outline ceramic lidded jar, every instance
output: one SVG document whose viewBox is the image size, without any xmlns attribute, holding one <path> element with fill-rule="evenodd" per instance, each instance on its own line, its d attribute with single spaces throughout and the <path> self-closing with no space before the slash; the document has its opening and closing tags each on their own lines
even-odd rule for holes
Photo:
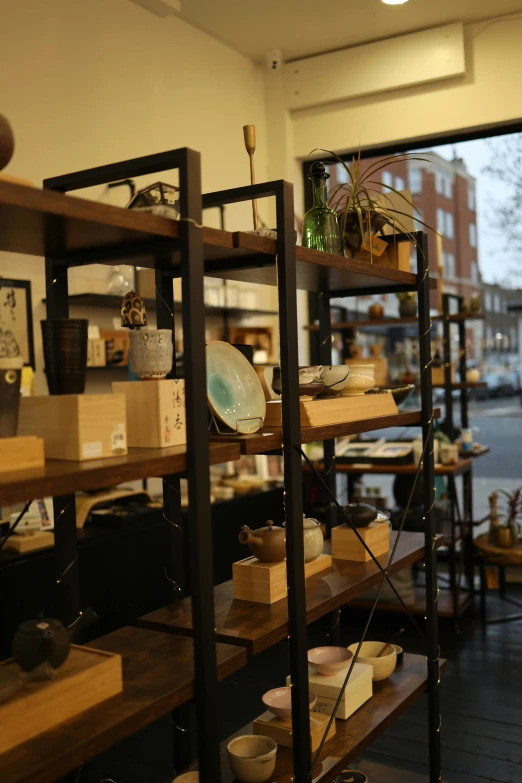
<svg viewBox="0 0 522 783">
<path fill-rule="evenodd" d="M 163 380 L 172 369 L 173 361 L 173 352 L 172 331 L 168 329 L 152 329 L 143 328 L 130 331 L 130 359 L 132 371 L 142 380 Z"/>
<path fill-rule="evenodd" d="M 274 525 L 272 520 L 268 520 L 266 527 L 257 529 L 253 531 L 247 526 L 243 526 L 239 536 L 240 543 L 248 545 L 253 556 L 262 562 L 272 563 L 284 561 L 286 557 L 286 532 L 284 528 Z"/>
<path fill-rule="evenodd" d="M 314 560 L 321 555 L 323 550 L 324 538 L 321 526 L 317 520 L 312 518 L 308 518 L 303 513 L 303 526 L 304 548 L 304 560 L 307 562 Z"/>
<path fill-rule="evenodd" d="M 28 672 L 32 671 L 47 661 L 54 670 L 64 663 L 70 653 L 70 633 L 59 620 L 46 618 L 38 618 L 22 623 L 19 627 L 13 639 L 12 652 L 13 657 L 23 671 Z"/>
</svg>

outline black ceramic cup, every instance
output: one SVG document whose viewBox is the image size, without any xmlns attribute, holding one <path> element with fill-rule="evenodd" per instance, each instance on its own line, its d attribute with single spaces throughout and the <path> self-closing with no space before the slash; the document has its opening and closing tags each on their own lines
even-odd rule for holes
<svg viewBox="0 0 522 783">
<path fill-rule="evenodd" d="M 82 394 L 85 389 L 87 361 L 88 335 L 88 319 L 48 319 L 41 322 L 45 367 L 50 395 L 71 394 Z"/>
<path fill-rule="evenodd" d="M 9 359 L 5 358 L 0 360 L 0 438 L 9 437 L 15 437 L 17 434 L 20 400 L 21 377 L 23 364 L 23 359 Z"/>
</svg>

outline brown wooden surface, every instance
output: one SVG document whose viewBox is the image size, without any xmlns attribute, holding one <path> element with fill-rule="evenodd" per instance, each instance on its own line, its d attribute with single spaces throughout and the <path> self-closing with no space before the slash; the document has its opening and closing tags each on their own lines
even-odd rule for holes
<svg viewBox="0 0 522 783">
<path fill-rule="evenodd" d="M 391 676 L 383 681 L 373 683 L 374 693 L 371 699 L 362 706 L 348 720 L 336 720 L 336 734 L 326 742 L 321 753 L 320 760 L 314 772 L 314 783 L 319 780 L 323 783 L 327 783 L 332 780 L 354 759 L 383 732 L 385 728 L 425 691 L 427 686 L 426 660 L 424 656 L 405 653 L 403 664 L 398 666 Z M 292 783 L 293 777 L 292 750 L 279 745 L 273 783 Z M 222 783 L 235 780 L 228 762 L 226 748 L 231 736 L 221 746 Z M 387 783 L 392 780 L 416 783 L 415 777 L 411 780 L 399 777 L 393 778 L 373 778 L 370 783 Z M 251 723 L 238 730 L 233 736 L 239 736 L 253 733 Z M 441 659 L 441 672 L 445 669 L 446 662 Z"/>
<path fill-rule="evenodd" d="M 372 326 L 388 326 L 392 327 L 402 325 L 407 325 L 418 324 L 418 316 L 413 317 L 384 318 L 376 319 L 365 319 L 339 322 L 334 322 L 330 325 L 332 330 L 338 330 L 351 329 Z M 469 320 L 485 320 L 485 314 L 470 315 L 466 314 L 455 314 L 449 316 L 448 320 L 453 323 L 457 323 Z M 304 328 L 309 331 L 318 331 L 320 327 L 316 323 L 305 325 Z M 432 321 L 442 321 L 446 319 L 443 315 L 432 316 Z"/>
<path fill-rule="evenodd" d="M 510 548 L 501 548 L 491 543 L 489 537 L 489 532 L 474 539 L 474 546 L 482 552 L 486 556 L 487 562 L 495 565 L 508 566 L 522 566 L 522 542 Z"/>
<path fill-rule="evenodd" d="M 358 434 L 390 427 L 403 427 L 421 425 L 420 411 L 414 410 L 406 412 L 339 424 L 316 427 L 301 427 L 301 443 L 305 443 L 338 438 L 348 435 Z M 252 435 L 222 434 L 224 435 L 211 434 L 211 442 L 230 442 L 239 444 L 242 454 L 262 454 L 282 448 L 282 432 L 276 428 L 262 430 Z M 440 418 L 440 409 L 435 409 L 434 418 Z"/>
<path fill-rule="evenodd" d="M 429 783 L 429 777 L 416 773 L 410 771 L 382 765 L 367 760 L 363 760 L 355 764 L 354 768 L 359 770 L 366 774 L 370 783 Z"/>
<path fill-rule="evenodd" d="M 94 648 L 122 654 L 123 663 L 123 692 L 98 706 L 94 707 L 0 756 L 0 780 L 4 783 L 50 783 L 66 773 L 184 703 L 193 696 L 194 677 L 192 640 L 137 628 L 127 627 L 89 643 Z M 246 653 L 244 649 L 228 645 L 217 644 L 218 674 L 220 678 L 226 677 L 246 664 Z"/>
<path fill-rule="evenodd" d="M 454 616 L 453 597 L 453 591 L 441 588 L 438 601 L 438 613 L 440 617 L 450 618 Z M 407 607 L 412 614 L 424 616 L 426 611 L 425 594 L 425 589 L 421 586 L 415 586 L 415 603 Z M 378 611 L 389 612 L 405 612 L 399 603 L 388 603 L 379 602 L 378 607 Z M 461 591 L 459 596 L 458 607 L 458 617 L 466 610 L 470 603 L 469 593 Z M 352 605 L 359 608 L 368 609 L 374 604 L 370 602 L 355 600 Z M 444 540 L 443 536 L 439 537 Z"/>
<path fill-rule="evenodd" d="M 8 505 L 39 497 L 64 495 L 70 493 L 111 486 L 127 481 L 184 472 L 186 468 L 186 445 L 162 449 L 130 449 L 126 456 L 79 462 L 56 460 L 47 460 L 44 467 L 28 471 L 19 471 L 0 474 L 0 505 Z M 239 447 L 231 443 L 209 443 L 211 464 L 237 460 L 239 456 Z"/>
<path fill-rule="evenodd" d="M 217 640 L 246 646 L 250 653 L 256 654 L 286 637 L 288 632 L 288 615 L 286 598 L 270 606 L 234 599 L 231 580 L 214 587 Z M 373 561 L 364 563 L 336 560 L 332 560 L 332 569 L 307 579 L 306 587 L 307 622 L 310 623 L 350 601 L 381 580 L 381 573 Z M 138 624 L 143 627 L 179 634 L 192 634 L 192 611 L 190 599 L 185 599 L 139 618 Z M 402 533 L 390 572 L 392 574 L 421 559 L 424 553 L 424 535 L 419 533 Z M 387 567 L 390 552 L 377 559 L 383 567 Z M 393 547 L 397 533 L 391 533 L 391 547 Z M 443 538 L 439 535 L 436 546 L 442 545 Z M 330 552 L 329 543 L 325 542 L 325 551 Z"/>
<path fill-rule="evenodd" d="M 451 390 L 460 390 L 465 389 L 469 390 L 474 389 L 483 389 L 487 388 L 487 384 L 485 382 L 471 383 L 467 382 L 463 383 L 455 382 L 451 384 Z M 442 383 L 432 383 L 433 388 L 440 388 L 444 389 L 446 384 Z M 420 386 L 417 387 L 420 388 Z"/>
<path fill-rule="evenodd" d="M 336 473 L 353 474 L 399 475 L 414 475 L 417 471 L 417 465 L 413 464 L 401 465 L 376 465 L 364 462 L 349 464 L 344 464 L 336 459 Z M 435 464 L 435 471 L 436 475 L 451 475 L 456 476 L 465 473 L 471 469 L 472 463 L 470 459 L 461 459 L 457 464 L 449 465 Z M 316 463 L 315 466 L 317 470 L 321 472 L 324 468 L 323 463 Z M 311 472 L 311 468 L 307 465 L 303 465 L 303 470 Z"/>
</svg>

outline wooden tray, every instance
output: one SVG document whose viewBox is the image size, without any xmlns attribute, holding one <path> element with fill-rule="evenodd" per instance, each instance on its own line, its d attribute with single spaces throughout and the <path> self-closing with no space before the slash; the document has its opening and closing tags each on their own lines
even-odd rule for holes
<svg viewBox="0 0 522 783">
<path fill-rule="evenodd" d="M 53 680 L 28 684 L 11 699 L 0 706 L 0 754 L 5 752 L 75 716 L 122 691 L 122 664 L 120 655 L 72 644 L 69 658 L 56 672 Z M 12 658 L 0 663 L 0 677 L 6 669 L 20 670 Z"/>
</svg>

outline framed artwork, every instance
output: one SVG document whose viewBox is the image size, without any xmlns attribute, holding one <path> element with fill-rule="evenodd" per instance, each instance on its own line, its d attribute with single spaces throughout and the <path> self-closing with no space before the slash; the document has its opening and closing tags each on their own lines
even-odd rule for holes
<svg viewBox="0 0 522 783">
<path fill-rule="evenodd" d="M 0 358 L 7 358 L 22 357 L 25 365 L 29 365 L 35 370 L 33 327 L 31 293 L 31 282 L 24 280 L 13 280 L 0 277 Z"/>
</svg>

